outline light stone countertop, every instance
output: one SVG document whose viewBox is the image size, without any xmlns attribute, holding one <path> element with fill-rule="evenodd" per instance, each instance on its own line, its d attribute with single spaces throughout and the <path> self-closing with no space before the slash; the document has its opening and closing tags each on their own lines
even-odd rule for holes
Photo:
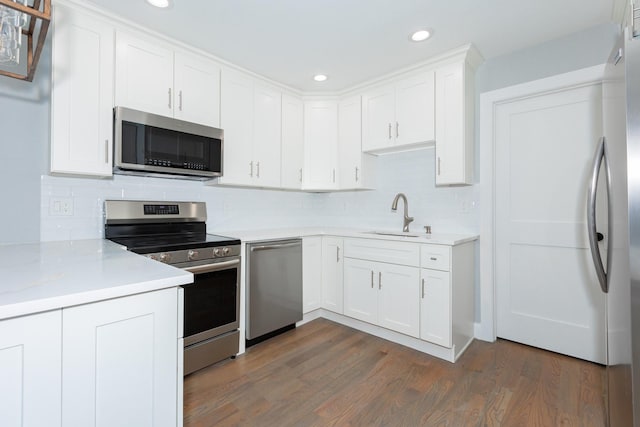
<svg viewBox="0 0 640 427">
<path fill-rule="evenodd" d="M 407 233 L 409 236 L 384 235 L 371 233 L 374 231 L 388 233 L 400 233 L 396 230 L 369 229 L 363 230 L 348 228 L 306 227 L 300 228 L 289 228 L 257 230 L 237 230 L 209 232 L 241 239 L 243 243 L 301 237 L 312 236 L 333 236 L 355 238 L 363 238 L 383 240 L 409 242 L 425 244 L 425 243 L 455 246 L 464 243 L 477 240 L 479 236 L 475 234 L 463 234 L 439 233 L 428 235 L 426 233 L 414 232 Z M 417 234 L 420 237 L 412 237 Z"/>
<path fill-rule="evenodd" d="M 122 246 L 107 240 L 99 239 L 34 243 L 28 244 L 0 245 L 0 320 L 8 318 L 146 292 L 187 284 L 193 281 L 192 273 L 157 262 L 125 250 Z"/>
</svg>

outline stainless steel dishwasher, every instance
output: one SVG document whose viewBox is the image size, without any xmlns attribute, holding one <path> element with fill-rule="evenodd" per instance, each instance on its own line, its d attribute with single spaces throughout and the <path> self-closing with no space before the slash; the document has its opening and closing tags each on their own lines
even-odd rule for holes
<svg viewBox="0 0 640 427">
<path fill-rule="evenodd" d="M 296 322 L 302 320 L 302 239 L 288 239 L 247 244 L 246 255 L 247 262 L 246 313 L 246 338 L 247 346 L 255 344 L 294 327 Z"/>
</svg>

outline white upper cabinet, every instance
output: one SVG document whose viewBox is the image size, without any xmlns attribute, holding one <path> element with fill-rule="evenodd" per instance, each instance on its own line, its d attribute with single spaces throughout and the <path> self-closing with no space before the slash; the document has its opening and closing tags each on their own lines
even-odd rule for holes
<svg viewBox="0 0 640 427">
<path fill-rule="evenodd" d="M 460 62 L 438 68 L 436 72 L 436 185 L 473 184 L 474 148 L 474 96 L 473 73 L 464 60 Z"/>
<path fill-rule="evenodd" d="M 51 172 L 87 175 L 108 176 L 112 175 L 112 138 L 114 50 L 113 46 L 114 32 L 113 26 L 93 16 L 62 5 L 56 5 L 53 11 L 53 59 L 51 109 Z"/>
<path fill-rule="evenodd" d="M 281 93 L 276 88 L 256 80 L 249 76 L 235 71 L 225 69 L 222 75 L 221 96 L 221 127 L 225 130 L 224 143 L 223 176 L 217 180 L 219 184 L 276 188 L 280 187 L 281 143 Z"/>
<path fill-rule="evenodd" d="M 393 133 L 393 124 L 395 121 L 395 92 L 393 86 L 387 86 L 365 94 L 362 99 L 363 115 L 363 121 L 362 132 L 363 136 L 362 147 L 362 151 L 371 151 L 388 148 L 394 146 Z"/>
<path fill-rule="evenodd" d="M 435 104 L 434 71 L 424 71 L 419 74 L 373 90 L 363 95 L 362 105 L 363 111 L 363 133 L 362 150 L 366 152 L 381 152 L 397 150 L 433 141 L 435 137 L 435 119 L 434 114 Z"/>
<path fill-rule="evenodd" d="M 173 88 L 173 51 L 159 43 L 145 40 L 123 32 L 118 31 L 116 37 L 116 81 L 115 102 L 117 106 L 122 106 L 146 112 L 167 116 L 173 116 L 173 103 L 175 94 Z"/>
<path fill-rule="evenodd" d="M 434 75 L 433 71 L 427 71 L 415 77 L 404 79 L 396 84 L 396 121 L 394 131 L 396 146 L 404 146 L 431 141 L 435 140 L 435 104 Z"/>
<path fill-rule="evenodd" d="M 116 77 L 115 100 L 116 105 L 211 126 L 218 127 L 220 110 L 220 69 L 216 63 L 205 58 L 185 53 L 156 41 L 118 31 L 116 35 Z"/>
<path fill-rule="evenodd" d="M 282 99 L 282 120 L 281 163 L 281 184 L 284 189 L 301 189 L 303 177 L 304 147 L 304 108 L 302 100 L 295 97 L 283 94 Z"/>
<path fill-rule="evenodd" d="M 247 75 L 225 70 L 222 75 L 221 94 L 221 126 L 224 130 L 223 171 L 223 176 L 219 179 L 219 183 L 245 185 L 250 185 L 252 181 L 254 172 L 254 163 L 252 159 L 253 129 L 253 80 Z"/>
<path fill-rule="evenodd" d="M 322 190 L 338 189 L 337 153 L 338 143 L 338 105 L 336 101 L 306 101 L 304 105 L 304 156 L 303 189 L 323 191 Z"/>
<path fill-rule="evenodd" d="M 175 53 L 174 85 L 177 97 L 174 101 L 174 116 L 182 120 L 216 127 L 220 127 L 220 69 L 217 64 L 205 58 L 180 52 Z"/>
<path fill-rule="evenodd" d="M 339 189 L 358 189 L 371 188 L 373 183 L 371 178 L 374 172 L 375 158 L 371 155 L 362 153 L 362 119 L 361 96 L 356 96 L 340 101 L 338 105 L 338 165 Z"/>
<path fill-rule="evenodd" d="M 273 87 L 256 82 L 254 88 L 253 104 L 254 108 L 253 139 L 253 156 L 255 163 L 255 178 L 259 186 L 280 188 L 281 164 L 281 92 Z"/>
</svg>

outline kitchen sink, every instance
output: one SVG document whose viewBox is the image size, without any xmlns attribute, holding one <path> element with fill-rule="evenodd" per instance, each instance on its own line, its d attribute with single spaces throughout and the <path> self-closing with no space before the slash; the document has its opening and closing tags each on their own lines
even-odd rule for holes
<svg viewBox="0 0 640 427">
<path fill-rule="evenodd" d="M 428 237 L 425 235 L 416 233 L 404 232 L 382 231 L 370 231 L 364 233 L 369 234 L 373 234 L 377 235 L 388 236 L 405 237 L 409 238 Z"/>
</svg>

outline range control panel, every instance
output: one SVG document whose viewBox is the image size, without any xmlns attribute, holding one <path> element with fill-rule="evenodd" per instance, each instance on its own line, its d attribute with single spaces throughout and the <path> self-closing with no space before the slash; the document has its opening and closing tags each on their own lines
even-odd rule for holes
<svg viewBox="0 0 640 427">
<path fill-rule="evenodd" d="M 179 215 L 179 206 L 176 204 L 156 205 L 144 204 L 144 215 Z"/>
</svg>

